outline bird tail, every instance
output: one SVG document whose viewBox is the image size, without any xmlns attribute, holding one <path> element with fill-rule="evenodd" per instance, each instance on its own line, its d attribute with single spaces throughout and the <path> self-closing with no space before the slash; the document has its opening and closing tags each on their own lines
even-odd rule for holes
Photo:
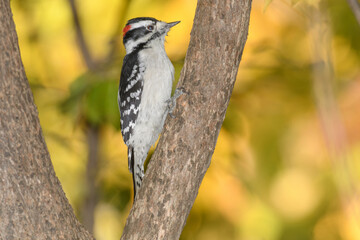
<svg viewBox="0 0 360 240">
<path fill-rule="evenodd" d="M 134 201 L 138 191 L 140 188 L 143 179 L 144 173 L 144 156 L 142 156 L 141 151 L 135 151 L 134 153 L 134 148 L 129 146 L 128 151 L 128 156 L 129 170 L 132 174 L 133 181 L 134 197 Z M 146 156 L 145 154 L 145 158 L 146 160 Z"/>
<path fill-rule="evenodd" d="M 129 146 L 128 149 L 128 166 L 130 173 L 133 173 L 134 159 L 134 151 L 132 146 Z"/>
<path fill-rule="evenodd" d="M 130 146 L 128 148 L 128 166 L 129 170 L 132 175 L 133 182 L 134 196 L 133 201 L 135 201 L 136 192 L 135 187 L 135 180 L 134 175 L 135 177 L 134 170 L 134 165 L 135 161 L 134 156 L 135 158 L 134 153 L 134 148 Z"/>
</svg>

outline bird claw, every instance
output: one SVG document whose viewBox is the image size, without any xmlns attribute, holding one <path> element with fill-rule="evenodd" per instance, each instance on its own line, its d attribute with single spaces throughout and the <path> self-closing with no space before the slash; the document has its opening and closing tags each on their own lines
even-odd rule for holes
<svg viewBox="0 0 360 240">
<path fill-rule="evenodd" d="M 168 108 L 168 112 L 171 118 L 175 118 L 177 117 L 172 114 L 174 113 L 172 113 L 176 106 L 176 102 L 177 98 L 184 94 L 187 94 L 187 91 L 182 87 L 176 89 L 173 95 L 170 99 L 167 100 Z"/>
</svg>

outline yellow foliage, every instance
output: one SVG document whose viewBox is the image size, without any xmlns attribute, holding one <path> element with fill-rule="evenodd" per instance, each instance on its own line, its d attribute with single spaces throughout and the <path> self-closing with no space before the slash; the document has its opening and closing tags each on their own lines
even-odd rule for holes
<svg viewBox="0 0 360 240">
<path fill-rule="evenodd" d="M 240 239 L 253 240 L 302 239 L 328 240 L 337 239 L 351 240 L 360 239 L 358 190 L 360 175 L 359 157 L 360 153 L 360 67 L 360 30 L 345 1 L 329 0 L 326 6 L 310 0 L 254 0 L 252 9 L 249 33 L 233 94 L 209 169 L 205 177 L 181 239 Z M 75 115 L 65 114 L 61 109 L 61 102 L 70 95 L 70 89 L 78 79 L 89 73 L 78 44 L 68 1 L 58 0 L 11 0 L 24 66 L 33 90 L 42 126 L 57 175 L 76 213 L 80 213 L 86 191 L 85 173 L 88 150 L 85 130 L 89 123 L 84 118 L 81 108 L 85 98 L 81 97 L 74 103 Z M 125 12 L 126 0 L 76 1 L 82 30 L 91 55 L 96 61 L 104 60 L 114 48 L 114 58 L 107 62 L 95 73 L 91 72 L 94 78 L 118 83 L 123 53 L 121 30 L 125 21 L 133 17 L 148 16 L 167 21 L 182 21 L 171 30 L 167 38 L 166 49 L 172 61 L 176 61 L 179 67 L 186 53 L 197 1 L 191 0 L 159 0 L 153 1 L 133 0 Z M 100 128 L 99 162 L 95 182 L 99 190 L 99 202 L 95 211 L 95 237 L 101 240 L 119 239 L 127 215 L 131 206 L 132 180 L 127 168 L 127 152 L 119 130 L 105 122 Z M 315 72 L 325 58 L 331 72 L 323 85 L 334 91 L 331 104 L 326 105 L 330 98 L 319 98 L 314 91 L 317 78 Z M 321 28 L 326 28 L 329 48 L 318 43 L 311 42 L 315 35 L 325 42 Z M 328 21 L 320 23 L 311 18 L 312 13 L 323 14 Z M 340 152 L 333 149 L 337 143 L 341 145 Z M 313 53 L 316 49 L 321 54 L 315 58 Z M 79 88 L 86 95 L 88 88 Z M 114 39 L 116 48 L 111 44 Z M 104 96 L 97 101 L 104 101 Z"/>
</svg>

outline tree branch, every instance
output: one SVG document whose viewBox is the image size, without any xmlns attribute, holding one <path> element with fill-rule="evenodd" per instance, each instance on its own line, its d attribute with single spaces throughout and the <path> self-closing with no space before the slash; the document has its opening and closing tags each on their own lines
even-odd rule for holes
<svg viewBox="0 0 360 240">
<path fill-rule="evenodd" d="M 128 12 L 132 2 L 132 0 L 126 0 L 122 2 L 124 5 L 119 9 L 118 14 L 119 18 L 117 20 L 118 23 L 112 36 L 109 42 L 111 46 L 109 51 L 106 57 L 102 60 L 102 64 L 104 65 L 110 62 L 114 59 L 115 54 L 119 52 L 119 47 L 120 45 L 118 39 L 122 36 L 121 33 L 126 21 L 127 12 Z"/>
<path fill-rule="evenodd" d="M 197 195 L 203 177 L 209 166 L 221 126 L 223 121 L 236 78 L 239 64 L 247 37 L 251 5 L 251 0 L 199 0 L 191 34 L 191 39 L 181 76 L 178 85 L 184 88 L 189 93 L 180 97 L 177 104 L 176 119 L 167 119 L 164 129 L 156 150 L 149 165 L 141 188 L 129 216 L 121 239 L 178 239 L 186 222 L 187 217 Z"/>
<path fill-rule="evenodd" d="M 347 0 L 350 7 L 354 14 L 357 21 L 360 27 L 360 5 L 358 1 L 359 0 Z"/>
<path fill-rule="evenodd" d="M 305 12 L 310 13 L 309 24 L 309 35 L 311 40 L 311 44 L 313 56 L 313 88 L 316 106 L 323 133 L 327 146 L 330 158 L 333 164 L 334 179 L 339 191 L 345 213 L 347 213 L 356 221 L 360 221 L 359 207 L 356 201 L 352 199 L 359 199 L 359 192 L 356 186 L 356 181 L 354 177 L 354 173 L 350 167 L 351 165 L 348 142 L 345 128 L 339 108 L 336 100 L 336 96 L 334 86 L 335 79 L 333 67 L 331 39 L 333 39 L 331 30 L 327 23 L 329 23 L 328 16 L 317 9 L 308 8 Z M 346 210 L 351 208 L 351 211 Z"/>
<path fill-rule="evenodd" d="M 90 70 L 94 70 L 96 65 L 91 55 L 88 47 L 81 27 L 77 9 L 76 7 L 75 0 L 68 0 L 70 5 L 73 19 L 74 27 L 75 27 L 77 42 L 82 54 L 84 60 L 88 69 Z"/>
<path fill-rule="evenodd" d="M 0 134 L 0 239 L 94 239 L 77 220 L 69 203 L 55 174 L 43 136 L 38 117 L 37 111 L 21 60 L 17 37 L 10 7 L 10 0 L 0 0 Z"/>
</svg>

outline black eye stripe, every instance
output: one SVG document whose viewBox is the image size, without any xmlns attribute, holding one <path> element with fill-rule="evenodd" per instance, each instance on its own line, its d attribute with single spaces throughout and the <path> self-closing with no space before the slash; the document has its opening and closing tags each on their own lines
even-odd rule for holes
<svg viewBox="0 0 360 240">
<path fill-rule="evenodd" d="M 124 39 L 123 38 L 124 43 L 128 41 L 127 40 L 131 39 L 135 41 L 141 37 L 147 34 L 151 34 L 150 33 L 146 28 L 147 27 L 139 27 L 141 28 L 137 28 L 130 30 L 125 34 Z"/>
</svg>

